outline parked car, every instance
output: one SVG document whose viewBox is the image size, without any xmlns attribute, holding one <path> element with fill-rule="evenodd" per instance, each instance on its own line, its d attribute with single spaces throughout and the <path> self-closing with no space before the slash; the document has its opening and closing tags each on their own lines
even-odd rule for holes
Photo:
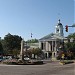
<svg viewBox="0 0 75 75">
<path fill-rule="evenodd" d="M 24 57 L 24 59 L 25 61 L 29 61 L 31 59 L 28 57 Z"/>
<path fill-rule="evenodd" d="M 3 56 L 0 56 L 0 63 L 3 59 Z"/>
<path fill-rule="evenodd" d="M 4 59 L 0 59 L 0 63 L 2 60 Z"/>
</svg>

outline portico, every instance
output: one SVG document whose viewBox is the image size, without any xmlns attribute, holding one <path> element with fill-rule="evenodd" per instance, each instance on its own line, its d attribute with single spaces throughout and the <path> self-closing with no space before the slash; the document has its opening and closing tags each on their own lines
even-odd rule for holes
<svg viewBox="0 0 75 75">
<path fill-rule="evenodd" d="M 43 40 L 45 41 L 41 40 L 39 43 L 39 46 L 45 54 L 45 58 L 51 58 L 52 56 L 52 58 L 56 57 L 56 54 L 58 50 L 60 43 L 59 41 L 61 40 L 54 38 L 50 38 L 52 39 Z"/>
</svg>

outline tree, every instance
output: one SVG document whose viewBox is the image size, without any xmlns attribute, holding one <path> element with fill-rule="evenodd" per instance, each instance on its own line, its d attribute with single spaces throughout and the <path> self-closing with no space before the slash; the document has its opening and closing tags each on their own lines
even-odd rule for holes
<svg viewBox="0 0 75 75">
<path fill-rule="evenodd" d="M 42 57 L 43 55 L 43 53 L 41 49 L 37 48 L 32 48 L 28 49 L 25 53 L 25 56 L 27 52 L 27 56 L 31 58 L 32 56 L 33 53 L 34 55 L 34 59 L 36 54 L 38 58 L 39 57 Z"/>
<path fill-rule="evenodd" d="M 73 42 L 69 42 L 71 41 L 64 43 L 65 52 L 64 50 L 65 58 L 70 59 L 74 59 L 75 57 L 75 33 L 71 33 L 73 34 L 70 34 L 66 37 L 70 40 L 72 38 L 73 38 Z M 59 51 L 58 58 L 61 58 L 62 52 L 63 51 Z"/>
<path fill-rule="evenodd" d="M 69 34 L 68 37 L 69 39 L 73 38 L 74 39 L 73 42 L 70 42 L 66 43 L 67 50 L 74 52 L 75 52 L 75 41 L 74 43 L 75 37 L 75 33 L 71 33 L 73 34 Z"/>
<path fill-rule="evenodd" d="M 15 51 L 20 50 L 21 46 L 21 40 L 22 40 L 21 36 L 16 35 L 12 35 L 9 33 L 6 35 L 5 36 L 3 42 L 4 51 L 8 53 L 6 54 L 13 54 L 14 52 L 12 51 L 14 51 L 17 50 Z"/>
<path fill-rule="evenodd" d="M 71 59 L 69 58 L 74 58 L 75 56 L 75 33 L 71 33 L 73 34 L 70 34 L 66 37 L 69 39 L 73 38 L 73 42 L 69 42 L 65 43 L 66 50 L 68 58 Z"/>
<path fill-rule="evenodd" d="M 72 33 L 67 36 L 69 38 L 74 38 L 75 40 L 75 33 Z"/>
<path fill-rule="evenodd" d="M 27 40 L 28 43 L 38 43 L 38 39 L 30 39 L 32 40 Z"/>
<path fill-rule="evenodd" d="M 0 42 L 0 54 L 3 54 L 3 49 L 1 41 Z"/>
</svg>

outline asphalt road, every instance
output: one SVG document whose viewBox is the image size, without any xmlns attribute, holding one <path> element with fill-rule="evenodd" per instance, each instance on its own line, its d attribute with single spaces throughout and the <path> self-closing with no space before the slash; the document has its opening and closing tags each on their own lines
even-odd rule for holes
<svg viewBox="0 0 75 75">
<path fill-rule="evenodd" d="M 41 65 L 1 65 L 0 63 L 0 75 L 75 75 L 75 71 L 74 73 L 75 69 L 75 63 L 72 64 L 62 65 L 57 62 L 51 62 L 53 63 L 48 63 Z"/>
</svg>

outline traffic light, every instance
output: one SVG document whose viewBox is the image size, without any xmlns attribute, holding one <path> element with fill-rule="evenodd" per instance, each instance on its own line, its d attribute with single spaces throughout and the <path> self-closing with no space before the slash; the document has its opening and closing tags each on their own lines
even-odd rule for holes
<svg viewBox="0 0 75 75">
<path fill-rule="evenodd" d="M 31 32 L 31 37 L 32 39 L 32 35 L 33 35 Z"/>
<path fill-rule="evenodd" d="M 68 32 L 68 25 L 65 26 L 65 31 Z"/>
</svg>

